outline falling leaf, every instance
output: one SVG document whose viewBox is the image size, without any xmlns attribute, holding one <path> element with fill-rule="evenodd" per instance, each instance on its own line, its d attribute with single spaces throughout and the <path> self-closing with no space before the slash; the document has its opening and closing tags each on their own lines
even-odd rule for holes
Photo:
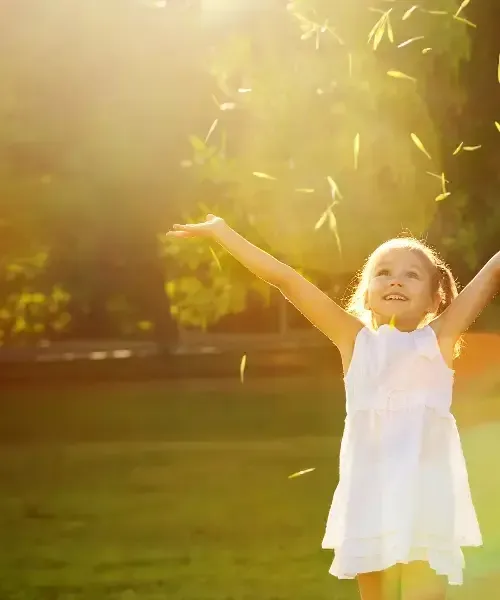
<svg viewBox="0 0 500 600">
<path fill-rule="evenodd" d="M 470 2 L 470 0 L 463 0 L 463 1 L 455 14 L 455 17 L 457 17 L 460 13 Z"/>
<path fill-rule="evenodd" d="M 261 172 L 253 172 L 253 175 L 256 177 L 264 179 L 272 180 L 276 180 L 276 178 L 265 173 Z"/>
<path fill-rule="evenodd" d="M 388 18 L 387 16 L 387 29 L 389 41 L 392 43 L 394 43 L 394 36 L 392 27 L 389 16 Z"/>
<path fill-rule="evenodd" d="M 389 326 L 393 329 L 395 328 L 396 324 L 396 316 L 394 313 L 391 317 L 389 324 Z"/>
<path fill-rule="evenodd" d="M 319 230 L 324 224 L 326 221 L 328 217 L 328 210 L 326 210 L 321 216 L 319 220 L 317 222 L 314 227 L 315 231 Z"/>
<path fill-rule="evenodd" d="M 368 38 L 368 43 L 370 43 L 375 35 L 380 29 L 383 25 L 385 20 L 385 12 L 380 19 L 374 25 L 369 33 Z"/>
<path fill-rule="evenodd" d="M 376 50 L 380 42 L 381 41 L 387 25 L 390 13 L 393 9 L 391 8 L 383 14 L 381 18 L 377 21 L 372 29 L 369 34 L 368 39 L 368 44 L 373 40 L 373 49 Z"/>
<path fill-rule="evenodd" d="M 354 168 L 357 169 L 358 167 L 358 160 L 360 148 L 360 135 L 361 134 L 357 133 L 354 139 Z"/>
<path fill-rule="evenodd" d="M 479 149 L 483 146 L 479 145 L 475 145 L 477 146 L 463 146 L 463 150 L 466 151 L 474 151 Z"/>
<path fill-rule="evenodd" d="M 454 151 L 453 154 L 454 156 L 458 154 L 462 149 L 464 144 L 465 143 L 461 142 L 460 143 Z"/>
<path fill-rule="evenodd" d="M 438 175 L 440 174 L 431 173 L 433 172 L 426 171 L 427 174 L 432 176 L 440 180 L 442 180 L 442 178 L 444 174 Z M 445 183 L 449 183 L 449 181 L 445 179 Z"/>
<path fill-rule="evenodd" d="M 316 192 L 315 191 L 315 190 L 311 188 L 298 188 L 294 190 L 300 193 L 308 193 L 308 194 Z"/>
<path fill-rule="evenodd" d="M 383 35 L 384 34 L 386 25 L 384 21 L 380 26 L 377 31 L 374 37 L 373 48 L 376 51 L 382 39 Z"/>
<path fill-rule="evenodd" d="M 353 67 L 352 54 L 350 53 L 348 54 L 349 68 L 349 77 L 352 78 L 353 71 Z"/>
<path fill-rule="evenodd" d="M 403 21 L 408 19 L 414 11 L 418 9 L 418 5 L 415 5 L 413 6 L 405 12 L 402 18 Z"/>
<path fill-rule="evenodd" d="M 498 81 L 500 84 L 500 53 L 499 55 L 498 67 L 497 72 Z"/>
<path fill-rule="evenodd" d="M 446 180 L 444 172 L 441 174 L 441 178 L 442 192 L 444 195 L 446 192 Z"/>
<path fill-rule="evenodd" d="M 414 42 L 419 40 L 424 39 L 424 36 L 416 36 L 418 37 L 411 38 L 401 43 L 397 46 L 398 48 L 402 48 Z"/>
<path fill-rule="evenodd" d="M 236 105 L 236 103 L 231 102 L 227 102 L 220 105 L 220 110 L 222 111 L 231 110 L 235 109 Z"/>
<path fill-rule="evenodd" d="M 432 50 L 432 48 L 428 47 L 426 49 L 425 47 L 422 51 L 422 54 L 426 54 Z"/>
<path fill-rule="evenodd" d="M 321 229 L 326 222 L 326 221 L 328 218 L 328 210 L 325 210 L 325 211 L 318 220 L 315 226 L 314 227 L 314 231 L 318 231 L 318 229 Z"/>
<path fill-rule="evenodd" d="M 438 202 L 443 200 L 452 194 L 449 193 L 451 192 L 447 192 L 439 195 L 435 198 L 435 201 Z"/>
<path fill-rule="evenodd" d="M 328 210 L 329 224 L 330 229 L 334 233 L 338 250 L 339 250 L 340 255 L 342 253 L 342 249 L 339 234 L 338 236 L 338 231 L 336 218 L 334 213 L 333 212 L 332 208 L 331 206 Z"/>
<path fill-rule="evenodd" d="M 240 93 L 249 93 L 253 90 L 250 88 L 239 88 L 238 91 Z"/>
<path fill-rule="evenodd" d="M 426 10 L 423 12 L 425 12 L 432 15 L 447 15 L 448 13 L 447 11 L 437 10 Z"/>
<path fill-rule="evenodd" d="M 241 383 L 244 383 L 244 377 L 247 359 L 247 357 L 245 353 L 242 357 L 240 364 L 240 379 Z"/>
<path fill-rule="evenodd" d="M 416 78 L 407 75 L 399 71 L 390 70 L 386 74 L 394 78 L 410 80 L 416 82 Z"/>
<path fill-rule="evenodd" d="M 218 119 L 215 119 L 210 128 L 205 139 L 205 143 L 209 142 L 208 141 L 208 140 L 216 128 L 218 124 Z"/>
<path fill-rule="evenodd" d="M 432 159 L 431 155 L 428 152 L 425 148 L 421 141 L 416 134 L 412 133 L 411 134 L 411 138 L 417 147 L 422 152 L 430 159 Z"/>
<path fill-rule="evenodd" d="M 470 21 L 464 18 L 454 15 L 453 18 L 455 20 L 463 23 L 471 27 L 476 28 L 477 28 L 477 25 Z"/>
<path fill-rule="evenodd" d="M 329 176 L 328 175 L 327 180 L 330 186 L 332 194 L 332 197 L 335 201 L 336 194 L 341 200 L 343 198 L 338 187 L 336 183 L 333 179 L 333 178 Z"/>
<path fill-rule="evenodd" d="M 292 474 L 287 477 L 290 479 L 296 478 L 298 477 L 311 472 L 315 470 L 315 468 L 310 468 Z"/>
<path fill-rule="evenodd" d="M 498 131 L 500 131 L 500 123 L 496 121 L 495 120 L 495 125 Z"/>
<path fill-rule="evenodd" d="M 212 247 L 210 246 L 209 245 L 209 250 L 215 263 L 220 271 L 222 271 L 222 267 L 219 259 L 216 253 Z"/>
<path fill-rule="evenodd" d="M 219 107 L 220 109 L 220 104 L 217 98 L 214 94 L 212 94 L 212 98 L 214 102 L 218 109 Z"/>
<path fill-rule="evenodd" d="M 337 231 L 337 223 L 335 215 L 330 207 L 328 210 L 329 226 L 332 231 L 335 232 Z"/>
</svg>

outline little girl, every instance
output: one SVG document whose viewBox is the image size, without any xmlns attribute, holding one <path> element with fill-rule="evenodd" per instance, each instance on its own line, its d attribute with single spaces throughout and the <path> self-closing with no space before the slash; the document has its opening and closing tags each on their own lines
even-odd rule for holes
<svg viewBox="0 0 500 600">
<path fill-rule="evenodd" d="M 366 261 L 357 287 L 346 311 L 293 269 L 252 244 L 233 230 L 220 218 L 208 214 L 205 223 L 177 225 L 167 235 L 179 237 L 203 236 L 215 240 L 253 273 L 276 287 L 319 329 L 336 345 L 341 355 L 345 376 L 347 414 L 340 453 L 340 479 L 334 494 L 322 546 L 334 550 L 335 557 L 330 572 L 339 578 L 357 578 L 362 600 L 441 600 L 445 599 L 447 583 L 461 585 L 464 562 L 461 547 L 482 545 L 481 535 L 471 497 L 466 466 L 455 421 L 450 411 L 454 373 L 452 363 L 459 350 L 461 336 L 500 288 L 500 252 L 495 255 L 459 295 L 452 273 L 431 248 L 413 238 L 397 238 L 381 244 Z"/>
</svg>

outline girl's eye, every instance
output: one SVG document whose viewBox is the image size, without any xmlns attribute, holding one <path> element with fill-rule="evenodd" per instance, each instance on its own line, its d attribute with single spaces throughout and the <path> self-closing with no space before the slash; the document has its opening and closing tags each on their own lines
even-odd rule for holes
<svg viewBox="0 0 500 600">
<path fill-rule="evenodd" d="M 409 273 L 408 271 L 408 276 L 413 278 L 417 278 L 418 280 L 419 276 L 418 273 L 414 272 L 415 271 L 410 271 Z"/>
<path fill-rule="evenodd" d="M 389 270 L 387 269 L 380 269 L 377 273 L 376 272 L 377 276 L 387 275 L 389 274 Z"/>
</svg>

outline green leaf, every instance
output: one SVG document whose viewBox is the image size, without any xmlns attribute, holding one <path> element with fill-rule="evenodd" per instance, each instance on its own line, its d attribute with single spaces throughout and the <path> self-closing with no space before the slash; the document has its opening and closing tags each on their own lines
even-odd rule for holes
<svg viewBox="0 0 500 600">
<path fill-rule="evenodd" d="M 324 224 L 326 221 L 328 217 L 328 210 L 326 210 L 321 216 L 314 226 L 314 230 L 316 231 L 320 229 Z"/>
<path fill-rule="evenodd" d="M 216 253 L 212 247 L 210 246 L 209 245 L 209 250 L 215 263 L 220 271 L 222 271 L 222 267 L 219 259 Z"/>
<path fill-rule="evenodd" d="M 424 39 L 424 36 L 418 36 L 409 39 L 401 43 L 396 47 L 401 48 L 402 48 L 414 42 L 419 40 Z"/>
<path fill-rule="evenodd" d="M 334 213 L 333 212 L 332 207 L 329 207 L 328 212 L 329 225 L 330 229 L 334 234 L 336 241 L 337 247 L 339 251 L 340 255 L 342 253 L 342 249 L 340 239 L 338 232 L 338 230 L 336 218 Z"/>
<path fill-rule="evenodd" d="M 393 9 L 391 8 L 383 14 L 379 20 L 375 24 L 369 34 L 368 39 L 369 44 L 373 39 L 373 49 L 376 50 L 381 41 L 387 25 L 390 13 Z M 389 38 L 392 34 L 392 27 L 390 32 L 388 32 Z"/>
<path fill-rule="evenodd" d="M 446 192 L 446 184 L 447 180 L 446 180 L 444 172 L 441 174 L 441 178 L 442 192 L 444 195 Z"/>
<path fill-rule="evenodd" d="M 376 51 L 383 37 L 385 30 L 386 25 L 385 20 L 379 27 L 376 32 L 374 37 L 373 48 Z"/>
<path fill-rule="evenodd" d="M 409 80 L 415 82 L 417 81 L 416 78 L 412 77 L 401 72 L 399 71 L 391 70 L 387 72 L 387 75 L 394 78 L 400 79 L 404 79 Z"/>
<path fill-rule="evenodd" d="M 438 175 L 440 174 L 431 173 L 433 172 L 426 171 L 427 174 L 432 176 L 442 181 L 442 176 L 443 178 L 444 174 Z M 445 179 L 445 183 L 449 183 L 449 181 Z"/>
<path fill-rule="evenodd" d="M 435 198 L 435 201 L 438 202 L 443 200 L 452 194 L 449 193 L 451 192 L 446 192 L 439 195 Z"/>
<path fill-rule="evenodd" d="M 253 172 L 253 174 L 255 177 L 269 180 L 276 180 L 276 178 L 265 173 L 261 172 Z"/>
<path fill-rule="evenodd" d="M 360 135 L 361 134 L 357 133 L 354 139 L 354 168 L 357 169 L 358 167 L 358 162 L 360 147 Z"/>
<path fill-rule="evenodd" d="M 414 5 L 405 12 L 402 18 L 403 21 L 406 20 L 412 15 L 414 11 L 418 9 L 418 5 Z"/>
<path fill-rule="evenodd" d="M 454 15 L 453 18 L 455 20 L 463 23 L 473 28 L 477 28 L 477 25 L 470 21 L 464 18 Z"/>
<path fill-rule="evenodd" d="M 207 143 L 210 137 L 215 130 L 218 124 L 218 119 L 215 119 L 210 128 L 205 139 L 205 144 Z"/>
<path fill-rule="evenodd" d="M 332 197 L 335 201 L 335 197 L 337 196 L 341 199 L 343 198 L 337 185 L 335 181 L 334 181 L 332 177 L 328 176 L 327 180 L 330 186 Z"/>
<path fill-rule="evenodd" d="M 240 366 L 240 379 L 241 383 L 244 383 L 244 378 L 247 360 L 247 358 L 246 354 L 244 354 L 241 359 Z"/>
<path fill-rule="evenodd" d="M 315 468 L 310 468 L 292 474 L 287 477 L 290 479 L 296 478 L 298 477 L 311 472 L 315 470 Z"/>
<path fill-rule="evenodd" d="M 391 43 L 394 43 L 394 36 L 392 27 L 390 19 L 390 17 L 387 17 L 387 26 L 388 38 Z"/>
<path fill-rule="evenodd" d="M 470 2 L 470 0 L 463 0 L 463 2 L 462 2 L 454 16 L 457 17 L 460 13 Z"/>
<path fill-rule="evenodd" d="M 411 138 L 419 150 L 423 153 L 430 159 L 432 159 L 431 155 L 429 153 L 425 148 L 423 144 L 416 134 L 412 133 L 411 134 Z"/>
</svg>

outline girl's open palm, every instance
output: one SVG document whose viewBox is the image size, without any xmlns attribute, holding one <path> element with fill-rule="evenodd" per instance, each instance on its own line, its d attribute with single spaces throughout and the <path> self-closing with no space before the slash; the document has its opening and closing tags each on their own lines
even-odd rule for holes
<svg viewBox="0 0 500 600">
<path fill-rule="evenodd" d="M 204 222 L 192 224 L 174 224 L 172 230 L 168 231 L 166 235 L 170 237 L 188 238 L 195 237 L 211 237 L 214 233 L 223 223 L 223 219 L 212 214 L 208 214 Z"/>
</svg>

